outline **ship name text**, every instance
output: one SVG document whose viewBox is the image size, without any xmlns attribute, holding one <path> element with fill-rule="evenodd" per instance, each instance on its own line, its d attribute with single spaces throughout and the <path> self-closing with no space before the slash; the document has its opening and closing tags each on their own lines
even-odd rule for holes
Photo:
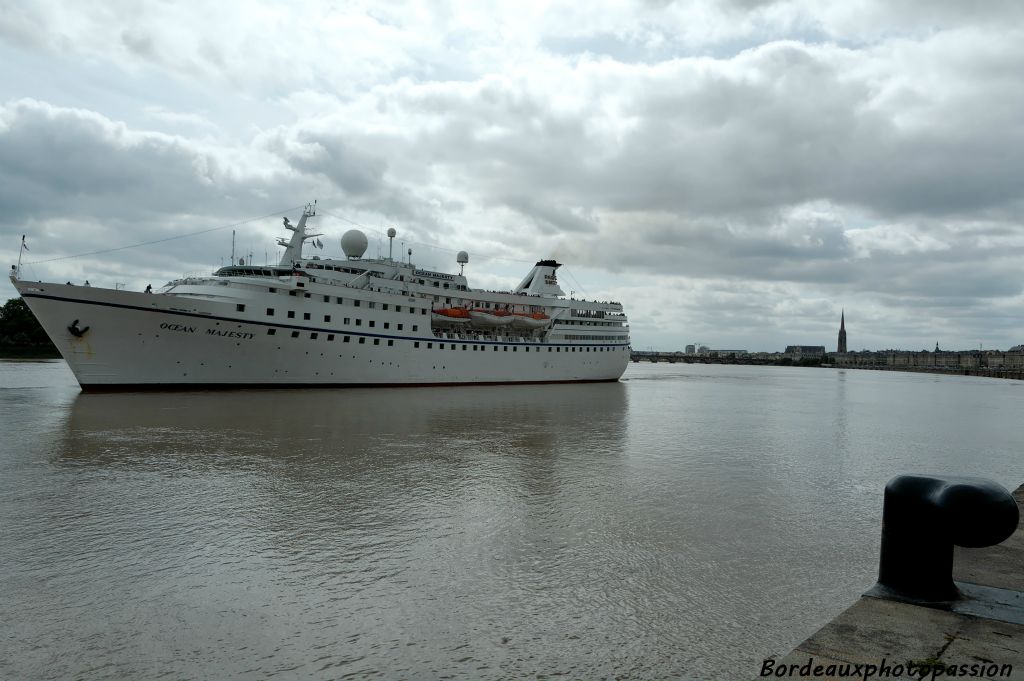
<svg viewBox="0 0 1024 681">
<path fill-rule="evenodd" d="M 454 276 L 449 274 L 441 273 L 425 270 L 415 270 L 414 273 L 415 276 L 423 276 L 440 279 L 450 280 L 454 280 Z"/>
<path fill-rule="evenodd" d="M 206 333 L 209 335 L 220 336 L 230 338 L 235 338 L 248 340 L 253 338 L 254 334 L 247 332 L 240 332 L 212 329 L 207 329 Z"/>
<path fill-rule="evenodd" d="M 205 332 L 207 335 L 248 340 L 255 338 L 253 333 L 215 329 L 206 329 Z M 198 330 L 197 327 L 165 322 L 160 324 L 160 328 L 165 330 L 195 334 Z"/>
<path fill-rule="evenodd" d="M 197 329 L 194 327 L 179 324 L 165 323 L 161 323 L 159 328 L 167 330 L 191 333 L 195 333 Z"/>
</svg>

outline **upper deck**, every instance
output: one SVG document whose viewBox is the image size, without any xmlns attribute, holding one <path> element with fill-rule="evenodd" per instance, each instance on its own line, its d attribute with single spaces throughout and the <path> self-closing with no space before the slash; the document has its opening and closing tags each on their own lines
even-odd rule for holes
<svg viewBox="0 0 1024 681">
<path fill-rule="evenodd" d="M 236 287 L 255 292 L 281 288 L 338 295 L 337 291 L 353 290 L 427 299 L 440 306 L 487 306 L 502 305 L 545 308 L 570 311 L 569 316 L 581 319 L 612 319 L 625 321 L 621 303 L 608 301 L 593 301 L 512 290 L 502 291 L 469 288 L 465 275 L 443 273 L 420 269 L 411 264 L 386 259 L 346 260 L 311 258 L 298 260 L 289 268 L 277 266 L 229 266 L 220 268 L 210 277 L 192 277 L 169 282 L 160 292 L 178 295 L 214 295 L 232 297 L 223 287 Z"/>
</svg>

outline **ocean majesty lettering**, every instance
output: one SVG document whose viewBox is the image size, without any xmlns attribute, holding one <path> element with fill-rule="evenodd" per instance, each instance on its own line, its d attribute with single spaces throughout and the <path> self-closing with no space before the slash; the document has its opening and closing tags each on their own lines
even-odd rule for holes
<svg viewBox="0 0 1024 681">
<path fill-rule="evenodd" d="M 254 334 L 246 332 L 241 332 L 211 329 L 207 329 L 206 333 L 209 335 L 220 336 L 228 338 L 246 339 L 246 340 L 254 338 Z"/>
<path fill-rule="evenodd" d="M 207 335 L 246 340 L 254 339 L 254 334 L 247 332 L 232 331 L 215 329 L 205 329 Z M 160 328 L 165 330 L 195 334 L 198 331 L 197 327 L 189 326 L 181 324 L 167 323 L 160 323 Z"/>
<path fill-rule="evenodd" d="M 423 276 L 433 278 L 448 280 L 453 280 L 454 276 L 449 274 L 441 273 L 425 270 L 414 270 L 414 276 Z"/>
<path fill-rule="evenodd" d="M 179 324 L 165 323 L 161 323 L 159 328 L 167 330 L 191 333 L 195 333 L 197 329 L 194 327 Z"/>
</svg>

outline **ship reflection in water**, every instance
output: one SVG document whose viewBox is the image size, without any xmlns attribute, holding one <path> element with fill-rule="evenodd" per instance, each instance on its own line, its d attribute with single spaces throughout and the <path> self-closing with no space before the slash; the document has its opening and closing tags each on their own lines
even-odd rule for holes
<svg viewBox="0 0 1024 681">
<path fill-rule="evenodd" d="M 595 385 L 509 386 L 476 386 L 435 389 L 431 388 L 213 392 L 78 394 L 73 405 L 61 460 L 70 463 L 179 465 L 193 456 L 200 457 L 203 466 L 247 469 L 253 465 L 282 466 L 288 475 L 323 477 L 329 470 L 351 474 L 368 467 L 376 474 L 381 463 L 415 467 L 424 463 L 457 462 L 467 454 L 529 454 L 536 463 L 537 457 L 591 445 L 606 451 L 621 449 L 626 409 L 625 387 L 621 382 Z"/>
<path fill-rule="evenodd" d="M 55 552 L 66 557 L 63 570 L 76 572 L 89 604 L 42 599 L 35 603 L 57 617 L 85 621 L 91 630 L 76 635 L 117 650 L 119 640 L 144 637 L 151 670 L 139 669 L 133 655 L 104 654 L 124 676 L 173 671 L 192 675 L 196 659 L 216 659 L 220 676 L 249 672 L 262 676 L 296 666 L 304 676 L 384 673 L 385 677 L 438 676 L 454 667 L 469 678 L 498 674 L 502 660 L 538 655 L 536 636 L 548 638 L 537 672 L 585 635 L 596 656 L 602 654 L 593 628 L 620 629 L 629 612 L 617 613 L 609 574 L 595 578 L 609 559 L 593 553 L 623 550 L 606 544 L 606 521 L 593 501 L 607 494 L 605 469 L 621 467 L 627 405 L 626 385 L 614 384 L 528 386 L 164 394 L 80 394 L 75 398 L 54 463 L 75 473 L 70 495 L 85 486 L 86 496 L 59 505 L 78 509 Z M 582 598 L 586 609 L 606 611 L 598 623 L 579 619 Z M 97 618 L 82 617 L 84 606 Z"/>
</svg>

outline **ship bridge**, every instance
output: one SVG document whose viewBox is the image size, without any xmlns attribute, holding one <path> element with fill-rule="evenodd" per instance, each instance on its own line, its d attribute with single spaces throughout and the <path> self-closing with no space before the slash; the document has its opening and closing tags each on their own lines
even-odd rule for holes
<svg viewBox="0 0 1024 681">
<path fill-rule="evenodd" d="M 278 277 L 291 276 L 293 273 L 292 269 L 288 268 L 265 266 L 260 267 L 256 266 L 228 266 L 222 267 L 214 272 L 214 276 L 237 276 L 260 277 Z"/>
</svg>

